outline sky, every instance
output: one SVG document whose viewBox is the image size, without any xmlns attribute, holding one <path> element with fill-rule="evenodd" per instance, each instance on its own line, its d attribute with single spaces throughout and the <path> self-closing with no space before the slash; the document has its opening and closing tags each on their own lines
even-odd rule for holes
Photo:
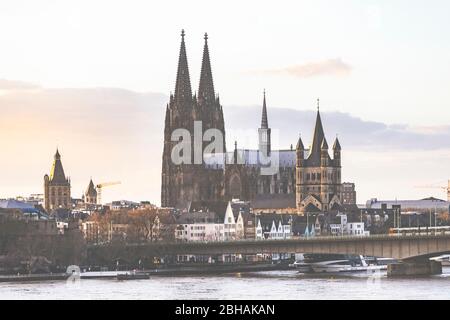
<svg viewBox="0 0 450 320">
<path fill-rule="evenodd" d="M 42 176 L 49 171 L 55 147 L 60 147 L 66 172 L 71 175 L 74 197 L 86 188 L 90 175 L 97 181 L 121 180 L 122 184 L 105 192 L 104 199 L 118 197 L 159 203 L 163 111 L 169 95 L 174 87 L 181 28 L 185 29 L 187 50 L 192 86 L 196 90 L 199 78 L 204 32 L 208 32 L 215 88 L 224 107 L 227 131 L 246 129 L 257 128 L 263 88 L 267 91 L 269 106 L 269 122 L 280 129 L 282 147 L 294 143 L 299 131 L 307 138 L 311 135 L 316 99 L 320 98 L 326 135 L 330 141 L 338 133 L 344 150 L 343 179 L 357 182 L 358 203 L 371 198 L 416 198 L 432 194 L 443 199 L 444 193 L 438 189 L 420 189 L 413 186 L 426 184 L 443 185 L 450 176 L 448 162 L 450 151 L 450 38 L 449 1 L 422 1 L 229 1 L 212 3 L 208 1 L 44 1 L 2 0 L 0 4 L 0 35 L 3 43 L 0 52 L 0 141 L 2 145 L 0 197 L 42 192 Z"/>
</svg>

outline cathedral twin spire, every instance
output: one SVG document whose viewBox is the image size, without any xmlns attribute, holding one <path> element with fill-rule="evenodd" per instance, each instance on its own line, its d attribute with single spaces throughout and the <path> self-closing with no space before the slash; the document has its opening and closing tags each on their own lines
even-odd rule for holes
<svg viewBox="0 0 450 320">
<path fill-rule="evenodd" d="M 198 98 L 200 103 L 204 102 L 208 103 L 209 102 L 214 102 L 215 98 L 215 95 L 211 67 L 209 54 L 208 43 L 208 36 L 205 32 L 204 39 L 205 41 L 202 61 L 201 72 L 198 93 Z"/>
<path fill-rule="evenodd" d="M 184 30 L 181 31 L 181 42 L 175 90 L 175 100 L 178 104 L 182 105 L 190 103 L 192 98 L 192 92 L 189 73 L 185 42 L 184 40 L 185 34 Z M 208 45 L 208 36 L 205 32 L 204 41 L 205 39 L 199 86 L 198 93 L 198 99 L 200 103 L 211 103 L 215 101 L 215 96 L 212 73 Z"/>
<path fill-rule="evenodd" d="M 181 35 L 182 39 L 180 49 L 178 66 L 176 83 L 175 88 L 175 101 L 180 104 L 189 103 L 192 98 L 192 93 L 189 72 L 187 57 L 185 43 L 184 38 L 185 34 L 183 29 Z"/>
</svg>

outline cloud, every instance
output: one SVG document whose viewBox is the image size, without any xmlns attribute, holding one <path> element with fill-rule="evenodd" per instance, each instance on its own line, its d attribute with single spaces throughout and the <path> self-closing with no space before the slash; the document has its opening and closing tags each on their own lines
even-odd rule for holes
<svg viewBox="0 0 450 320">
<path fill-rule="evenodd" d="M 434 150 L 450 148 L 450 126 L 427 127 L 427 131 L 419 127 L 412 127 L 406 124 L 394 124 L 390 125 L 380 122 L 363 120 L 347 113 L 337 112 L 320 112 L 326 136 L 331 145 L 337 133 L 343 149 L 392 151 L 396 150 Z M 300 132 L 305 146 L 311 143 L 315 123 L 316 111 L 298 110 L 287 108 L 273 108 L 268 109 L 269 124 L 274 132 L 276 129 L 279 133 L 279 147 L 284 148 L 289 147 L 291 143 L 295 146 Z M 259 126 L 261 107 L 255 106 L 251 107 L 224 107 L 226 128 L 246 128 L 250 126 L 256 129 Z"/>
<path fill-rule="evenodd" d="M 10 80 L 4 79 L 0 79 L 0 90 L 3 91 L 8 91 L 27 90 L 31 90 L 38 89 L 41 87 L 37 85 L 32 83 L 21 81 Z"/>
<path fill-rule="evenodd" d="M 142 93 L 116 88 L 55 89 L 42 88 L 36 92 L 25 90 L 9 95 L 0 95 L 0 148 L 1 152 L 0 163 L 2 170 L 0 189 L 0 197 L 22 195 L 41 192 L 43 175 L 49 171 L 56 146 L 60 148 L 66 173 L 71 176 L 73 197 L 79 197 L 86 188 L 91 175 L 96 182 L 121 180 L 122 185 L 105 190 L 104 199 L 108 201 L 114 199 L 149 200 L 159 204 L 164 118 L 167 95 L 156 93 Z M 325 133 L 330 147 L 337 133 L 343 149 L 345 173 L 344 179 L 358 182 L 362 201 L 376 195 L 368 181 L 380 180 L 379 185 L 392 185 L 393 193 L 385 193 L 387 197 L 394 197 L 396 190 L 403 190 L 407 196 L 412 194 L 407 187 L 450 176 L 450 169 L 446 164 L 449 157 L 450 126 L 428 127 L 412 127 L 406 124 L 390 125 L 380 122 L 366 121 L 347 113 L 337 112 L 321 112 Z M 306 147 L 311 143 L 316 111 L 287 108 L 276 108 L 269 105 L 268 114 L 273 139 L 279 131 L 279 140 L 272 143 L 281 148 L 295 147 L 300 132 Z M 238 141 L 239 147 L 254 148 L 258 145 L 244 142 L 244 135 L 233 135 L 239 130 L 245 130 L 245 135 L 257 138 L 257 129 L 260 125 L 261 106 L 236 106 L 224 105 L 228 149 L 232 149 L 234 140 Z M 419 162 L 424 170 L 417 170 Z"/>
<path fill-rule="evenodd" d="M 319 76 L 346 76 L 350 74 L 352 69 L 350 65 L 346 63 L 340 58 L 308 63 L 303 64 L 290 66 L 278 69 L 265 70 L 262 73 L 274 75 L 287 75 L 296 77 L 301 78 L 309 78 Z"/>
</svg>

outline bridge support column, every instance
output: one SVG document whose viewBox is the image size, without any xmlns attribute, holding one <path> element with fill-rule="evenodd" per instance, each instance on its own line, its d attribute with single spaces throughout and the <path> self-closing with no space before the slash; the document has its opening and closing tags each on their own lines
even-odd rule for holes
<svg viewBox="0 0 450 320">
<path fill-rule="evenodd" d="M 442 266 L 440 262 L 429 260 L 427 261 L 412 261 L 389 264 L 387 273 L 388 277 L 416 276 L 435 275 L 442 273 Z"/>
</svg>

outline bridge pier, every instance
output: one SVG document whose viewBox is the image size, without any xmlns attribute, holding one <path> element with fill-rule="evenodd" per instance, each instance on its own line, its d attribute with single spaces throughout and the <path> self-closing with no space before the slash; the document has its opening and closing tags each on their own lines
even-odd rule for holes
<svg viewBox="0 0 450 320">
<path fill-rule="evenodd" d="M 387 276 L 390 277 L 417 276 L 421 276 L 442 274 L 442 266 L 441 262 L 429 260 L 425 261 L 412 261 L 396 263 L 388 265 Z"/>
</svg>

